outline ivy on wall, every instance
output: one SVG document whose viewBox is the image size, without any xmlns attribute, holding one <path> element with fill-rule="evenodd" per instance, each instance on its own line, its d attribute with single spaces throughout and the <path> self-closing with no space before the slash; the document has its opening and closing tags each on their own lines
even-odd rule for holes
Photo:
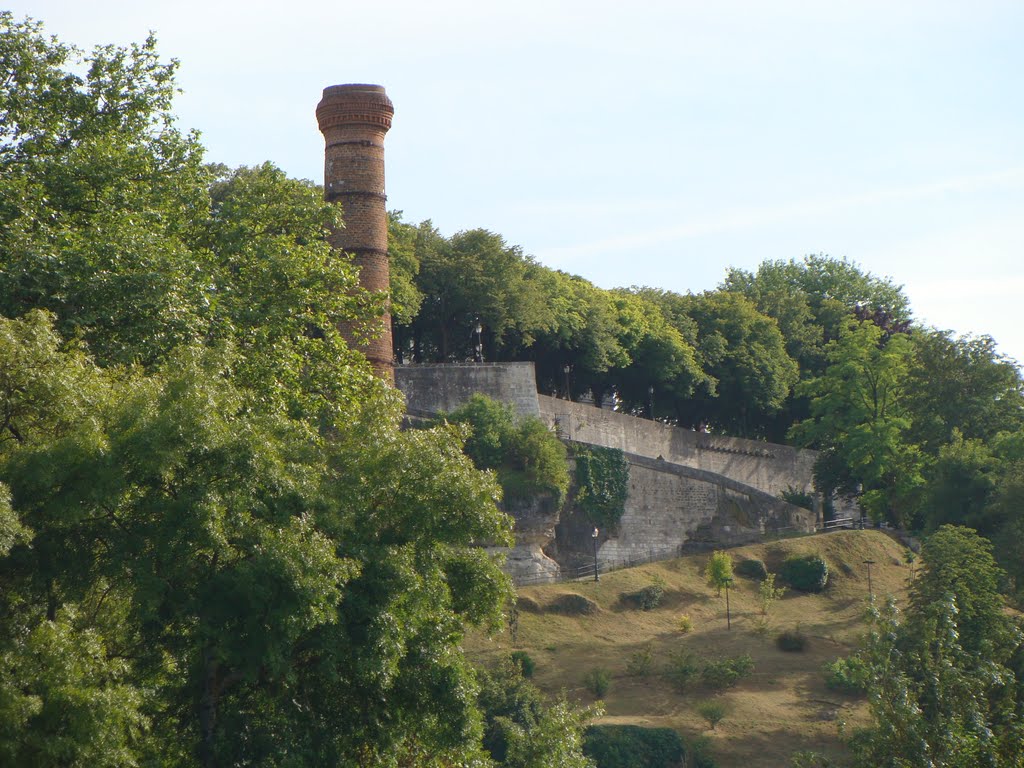
<svg viewBox="0 0 1024 768">
<path fill-rule="evenodd" d="M 617 526 L 624 512 L 629 480 L 629 466 L 622 449 L 575 445 L 574 450 L 576 464 L 577 506 L 584 511 L 595 525 L 604 528 L 613 528 Z"/>
</svg>

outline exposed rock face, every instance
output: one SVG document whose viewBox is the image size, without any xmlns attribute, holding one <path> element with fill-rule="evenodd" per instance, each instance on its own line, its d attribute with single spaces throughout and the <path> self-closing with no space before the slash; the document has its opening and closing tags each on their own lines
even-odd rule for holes
<svg viewBox="0 0 1024 768">
<path fill-rule="evenodd" d="M 560 508 L 551 495 L 540 495 L 529 499 L 510 499 L 503 502 L 502 508 L 515 519 L 515 546 L 510 549 L 494 550 L 506 553 L 505 571 L 518 583 L 528 582 L 535 583 L 556 579 L 560 572 L 560 566 L 544 552 L 545 548 L 553 544 L 555 537 L 555 526 L 559 520 Z"/>
</svg>

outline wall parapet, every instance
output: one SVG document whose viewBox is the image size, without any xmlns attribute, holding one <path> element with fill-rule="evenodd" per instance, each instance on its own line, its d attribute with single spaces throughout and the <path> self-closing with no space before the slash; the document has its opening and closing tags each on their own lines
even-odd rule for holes
<svg viewBox="0 0 1024 768">
<path fill-rule="evenodd" d="M 626 453 L 702 470 L 723 476 L 777 497 L 790 489 L 813 494 L 813 468 L 818 452 L 780 444 L 702 433 L 553 397 L 537 395 L 541 417 L 556 429 L 564 439 L 579 442 L 618 448 Z"/>
</svg>

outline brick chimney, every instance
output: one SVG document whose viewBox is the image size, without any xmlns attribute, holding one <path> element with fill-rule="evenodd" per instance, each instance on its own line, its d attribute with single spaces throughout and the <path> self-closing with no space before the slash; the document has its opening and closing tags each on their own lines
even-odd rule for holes
<svg viewBox="0 0 1024 768">
<path fill-rule="evenodd" d="M 325 200 L 341 205 L 345 226 L 331 237 L 332 246 L 354 255 L 362 288 L 374 292 L 389 291 L 389 266 L 387 248 L 387 220 L 384 165 L 384 136 L 391 126 L 394 108 L 382 85 L 346 84 L 326 87 L 316 112 L 319 128 L 325 139 Z M 356 343 L 352 327 L 342 326 L 341 331 L 350 344 L 364 353 L 379 376 L 393 383 L 394 373 L 390 316 L 386 311 L 373 331 L 373 338 L 365 344 Z"/>
</svg>

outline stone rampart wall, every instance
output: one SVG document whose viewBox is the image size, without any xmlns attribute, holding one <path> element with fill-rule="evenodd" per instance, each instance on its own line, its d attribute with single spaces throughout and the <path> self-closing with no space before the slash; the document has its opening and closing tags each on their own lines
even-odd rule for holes
<svg viewBox="0 0 1024 768">
<path fill-rule="evenodd" d="M 620 449 L 625 452 L 654 459 L 661 458 L 668 462 L 720 475 L 776 496 L 791 488 L 809 493 L 813 493 L 813 466 L 817 452 L 781 445 L 701 433 L 561 399 L 537 395 L 541 416 L 556 428 L 563 439 Z"/>
<path fill-rule="evenodd" d="M 540 416 L 533 362 L 516 363 L 444 364 L 423 364 L 395 366 L 395 385 L 405 395 L 409 412 L 415 416 L 432 415 L 453 410 L 465 402 L 475 393 L 481 393 L 495 400 L 513 404 L 518 414 Z"/>
</svg>

